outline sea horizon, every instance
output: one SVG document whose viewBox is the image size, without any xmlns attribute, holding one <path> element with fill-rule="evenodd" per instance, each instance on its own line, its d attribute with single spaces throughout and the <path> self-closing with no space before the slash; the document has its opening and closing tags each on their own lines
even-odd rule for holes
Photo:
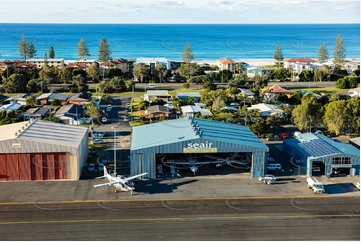
<svg viewBox="0 0 361 242">
<path fill-rule="evenodd" d="M 186 43 L 191 43 L 195 57 L 195 61 L 214 60 L 226 57 L 236 60 L 248 59 L 263 60 L 271 60 L 278 43 L 281 43 L 284 56 L 284 59 L 295 58 L 317 58 L 319 46 L 324 43 L 328 50 L 330 59 L 332 59 L 335 41 L 338 34 L 342 34 L 346 48 L 346 59 L 360 58 L 360 23 L 320 23 L 312 24 L 308 23 L 300 24 L 289 23 L 245 24 L 225 24 L 201 23 L 191 24 L 149 23 L 145 24 L 113 23 L 0 23 L 0 36 L 5 36 L 0 43 L 0 60 L 21 60 L 18 47 L 23 32 L 27 41 L 33 41 L 37 50 L 36 58 L 44 58 L 45 52 L 47 55 L 51 45 L 55 48 L 55 58 L 62 58 L 66 60 L 74 60 L 79 59 L 77 49 L 80 38 L 84 38 L 90 51 L 89 59 L 98 59 L 98 51 L 100 42 L 103 37 L 107 38 L 114 59 L 122 58 L 126 59 L 147 58 L 165 58 L 176 61 L 180 61 Z"/>
</svg>

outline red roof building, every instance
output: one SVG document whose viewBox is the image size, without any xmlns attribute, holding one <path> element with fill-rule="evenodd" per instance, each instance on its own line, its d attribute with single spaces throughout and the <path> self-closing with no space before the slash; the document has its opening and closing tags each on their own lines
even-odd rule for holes
<svg viewBox="0 0 361 242">
<path fill-rule="evenodd" d="M 292 63 L 313 63 L 317 62 L 317 61 L 310 58 L 292 58 L 288 60 L 287 61 L 287 62 Z"/>
<path fill-rule="evenodd" d="M 268 89 L 272 92 L 270 93 L 277 94 L 288 94 L 292 93 L 291 91 L 283 88 L 278 85 L 274 85 Z"/>
</svg>

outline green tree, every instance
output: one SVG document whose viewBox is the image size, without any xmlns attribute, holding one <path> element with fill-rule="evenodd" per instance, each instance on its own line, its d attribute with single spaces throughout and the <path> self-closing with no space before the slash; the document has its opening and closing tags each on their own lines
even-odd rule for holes
<svg viewBox="0 0 361 242">
<path fill-rule="evenodd" d="M 322 65 L 322 67 L 318 69 L 317 68 L 314 72 L 314 80 L 316 81 L 320 81 L 320 82 L 329 80 L 330 72 L 330 68 L 326 65 Z"/>
<path fill-rule="evenodd" d="M 191 63 L 194 59 L 195 57 L 193 53 L 192 46 L 193 45 L 189 44 L 190 43 L 186 44 L 184 51 L 183 50 L 182 60 L 185 64 L 184 68 L 189 70 L 187 71 L 186 71 L 188 75 L 188 79 L 190 78 L 191 74 Z"/>
<path fill-rule="evenodd" d="M 28 55 L 27 44 L 24 33 L 22 35 L 22 39 L 20 43 L 19 41 L 19 50 L 20 56 L 24 58 L 25 62 L 27 59 Z"/>
<path fill-rule="evenodd" d="M 190 79 L 190 77 L 194 76 L 199 70 L 199 67 L 197 63 L 192 63 L 186 64 L 188 63 L 182 63 L 180 67 L 178 68 L 179 74 L 183 77 Z"/>
<path fill-rule="evenodd" d="M 314 73 L 309 70 L 303 70 L 299 75 L 299 81 L 310 81 L 314 80 Z"/>
<path fill-rule="evenodd" d="M 36 51 L 37 53 L 34 42 L 32 41 L 30 42 L 28 42 L 27 45 L 28 57 L 30 58 L 34 58 L 36 55 Z"/>
<path fill-rule="evenodd" d="M 141 82 L 139 83 L 143 83 L 144 79 L 150 76 L 150 67 L 147 65 L 143 63 L 138 63 L 140 64 L 137 64 L 134 70 L 134 76 Z"/>
<path fill-rule="evenodd" d="M 346 54 L 346 47 L 345 49 L 343 38 L 341 34 L 339 34 L 336 39 L 336 41 L 334 51 L 334 63 L 336 66 L 336 67 L 340 69 L 344 63 L 345 62 Z"/>
<path fill-rule="evenodd" d="M 109 45 L 106 38 L 102 38 L 101 43 L 99 49 L 98 59 L 100 62 L 104 62 L 112 59 L 111 57 L 111 53 L 112 53 L 110 49 Z"/>
<path fill-rule="evenodd" d="M 270 77 L 272 80 L 276 80 L 285 81 L 289 78 L 291 77 L 291 72 L 290 70 L 283 67 L 279 67 L 281 68 L 278 68 L 272 73 Z"/>
<path fill-rule="evenodd" d="M 333 132 L 337 135 L 341 134 L 345 128 L 345 118 L 348 114 L 345 113 L 346 100 L 338 100 L 338 101 L 330 102 L 330 103 L 326 105 L 324 119 L 323 119 L 329 131 Z"/>
<path fill-rule="evenodd" d="M 83 59 L 88 56 L 90 56 L 90 53 L 85 41 L 84 38 L 81 38 L 79 43 L 78 46 L 78 56 Z"/>
<path fill-rule="evenodd" d="M 284 59 L 281 43 L 279 42 L 276 49 L 274 54 L 274 58 L 277 62 L 276 63 L 278 68 L 282 67 L 281 66 L 281 61 L 285 60 Z"/>
<path fill-rule="evenodd" d="M 12 74 L 9 78 L 4 85 L 4 87 L 5 91 L 9 93 L 13 93 L 26 92 L 26 87 L 28 82 L 26 76 L 25 76 L 22 74 Z"/>
<path fill-rule="evenodd" d="M 317 101 L 311 94 L 306 94 L 308 95 L 304 95 L 302 99 L 301 104 L 296 107 L 292 112 L 293 121 L 299 130 L 304 131 L 308 130 L 313 127 L 312 126 L 316 127 L 321 124 L 322 124 L 322 119 L 324 111 L 324 110 L 323 106 L 319 103 Z"/>
<path fill-rule="evenodd" d="M 33 41 L 29 42 L 26 41 L 25 36 L 26 35 L 22 34 L 22 39 L 20 43 L 19 41 L 19 51 L 20 55 L 25 61 L 29 58 L 32 58 L 36 56 L 36 49 Z"/>
<path fill-rule="evenodd" d="M 100 70 L 99 66 L 95 63 L 91 65 L 86 71 L 88 77 L 92 80 L 97 83 L 98 81 L 99 83 Z"/>
<path fill-rule="evenodd" d="M 71 69 L 64 66 L 58 73 L 58 75 L 59 79 L 65 83 L 65 84 L 71 80 L 72 76 L 72 71 Z"/>
<path fill-rule="evenodd" d="M 164 82 L 164 77 L 166 77 L 168 73 L 168 72 L 167 68 L 163 65 L 161 64 L 157 64 L 155 68 L 154 73 L 159 79 L 159 80 L 161 83 Z"/>
<path fill-rule="evenodd" d="M 341 78 L 337 80 L 336 84 L 336 88 L 342 89 L 346 89 L 349 88 L 349 84 L 346 76 L 345 78 Z"/>
<path fill-rule="evenodd" d="M 322 62 L 328 59 L 329 58 L 328 51 L 324 43 L 322 43 L 319 50 L 318 57 L 318 61 L 321 62 Z"/>
<path fill-rule="evenodd" d="M 49 50 L 49 58 L 53 59 L 54 57 L 55 59 L 55 52 L 53 46 L 51 46 Z"/>
<path fill-rule="evenodd" d="M 87 111 L 86 114 L 91 117 L 92 117 L 92 121 L 94 119 L 98 120 L 102 115 L 102 113 L 100 109 L 93 104 L 95 103 L 90 103 L 85 106 L 85 107 Z"/>
<path fill-rule="evenodd" d="M 73 76 L 72 78 L 73 84 L 72 82 L 71 92 L 86 92 L 88 90 L 88 86 L 85 78 L 84 78 L 79 74 L 80 75 Z"/>
<path fill-rule="evenodd" d="M 139 103 L 139 110 L 145 110 L 149 107 L 150 103 L 147 101 L 142 99 Z"/>
</svg>

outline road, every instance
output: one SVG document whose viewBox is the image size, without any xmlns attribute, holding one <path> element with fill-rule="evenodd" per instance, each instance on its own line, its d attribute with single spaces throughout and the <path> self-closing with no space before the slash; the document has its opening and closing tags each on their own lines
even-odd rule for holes
<svg viewBox="0 0 361 242">
<path fill-rule="evenodd" d="M 41 203 L 0 203 L 0 240 L 154 240 L 298 240 L 360 240 L 359 197 L 285 197 L 281 198 L 196 199 L 176 199 L 128 201 L 113 200 L 107 201 L 77 201 Z"/>
</svg>

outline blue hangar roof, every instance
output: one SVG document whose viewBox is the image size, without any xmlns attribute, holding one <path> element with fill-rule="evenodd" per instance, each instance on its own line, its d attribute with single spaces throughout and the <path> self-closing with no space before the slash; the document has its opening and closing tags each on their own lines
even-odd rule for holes
<svg viewBox="0 0 361 242">
<path fill-rule="evenodd" d="M 253 147 L 260 149 L 264 149 L 268 152 L 268 147 L 247 127 L 239 125 L 216 121 L 197 118 L 181 118 L 147 125 L 139 126 L 133 128 L 131 144 L 131 150 L 135 150 L 174 143 L 201 138 L 217 141 Z"/>
<path fill-rule="evenodd" d="M 332 155 L 341 155 L 345 154 L 359 156 L 359 152 L 358 149 L 348 144 L 340 143 L 342 142 L 337 142 L 323 135 L 318 135 L 311 133 L 306 133 L 304 134 L 300 134 L 297 138 L 293 139 L 284 140 L 284 142 L 293 147 L 302 153 L 306 157 L 322 157 Z"/>
</svg>

